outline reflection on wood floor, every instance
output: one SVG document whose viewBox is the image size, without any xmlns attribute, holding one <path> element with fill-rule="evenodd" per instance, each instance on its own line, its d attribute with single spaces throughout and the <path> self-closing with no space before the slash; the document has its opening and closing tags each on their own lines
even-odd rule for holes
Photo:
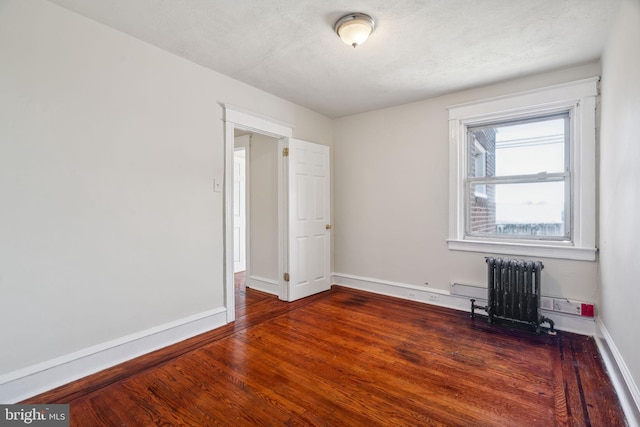
<svg viewBox="0 0 640 427">
<path fill-rule="evenodd" d="M 236 322 L 141 357 L 33 398 L 30 403 L 69 403 L 73 426 L 227 425 L 234 426 L 316 425 L 321 426 L 416 426 L 420 425 L 475 426 L 624 426 L 623 414 L 592 338 L 561 332 L 556 336 L 539 335 L 488 325 L 482 318 L 470 319 L 467 313 L 335 286 L 329 291 L 291 303 L 279 301 L 277 297 L 245 288 L 243 275 L 236 275 Z"/>
</svg>

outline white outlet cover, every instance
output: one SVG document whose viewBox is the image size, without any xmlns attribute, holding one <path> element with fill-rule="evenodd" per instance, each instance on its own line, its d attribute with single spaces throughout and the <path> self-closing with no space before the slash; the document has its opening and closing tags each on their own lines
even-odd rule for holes
<svg viewBox="0 0 640 427">
<path fill-rule="evenodd" d="M 543 297 L 541 297 L 541 308 L 544 309 L 553 311 L 554 309 L 554 302 L 553 298 Z"/>
<path fill-rule="evenodd" d="M 560 299 L 554 299 L 554 311 L 566 313 L 570 314 L 574 314 L 581 315 L 581 304 L 577 302 Z"/>
</svg>

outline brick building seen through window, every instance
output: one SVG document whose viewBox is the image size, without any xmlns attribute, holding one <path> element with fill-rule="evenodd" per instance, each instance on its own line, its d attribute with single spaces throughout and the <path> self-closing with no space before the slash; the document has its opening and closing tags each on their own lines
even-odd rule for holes
<svg viewBox="0 0 640 427">
<path fill-rule="evenodd" d="M 467 187 L 468 206 L 466 228 L 468 235 L 481 236 L 500 236 L 520 238 L 533 237 L 538 238 L 569 239 L 565 229 L 565 214 L 569 180 L 566 164 L 567 152 L 568 115 L 563 113 L 554 116 L 531 119 L 520 122 L 476 127 L 468 129 L 467 142 L 468 155 L 467 174 L 469 183 Z"/>
</svg>

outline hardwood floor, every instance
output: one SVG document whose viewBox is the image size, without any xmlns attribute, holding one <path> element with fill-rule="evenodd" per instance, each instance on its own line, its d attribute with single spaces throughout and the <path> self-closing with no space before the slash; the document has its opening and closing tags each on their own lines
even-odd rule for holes
<svg viewBox="0 0 640 427">
<path fill-rule="evenodd" d="M 556 337 L 488 326 L 483 318 L 472 319 L 465 313 L 334 286 L 330 291 L 292 303 L 281 302 L 274 296 L 244 288 L 241 277 L 236 290 L 237 322 L 131 361 L 30 399 L 28 403 L 70 403 L 72 426 L 224 425 L 415 426 L 419 425 L 474 426 L 625 426 L 623 414 L 592 338 L 561 332 Z"/>
</svg>

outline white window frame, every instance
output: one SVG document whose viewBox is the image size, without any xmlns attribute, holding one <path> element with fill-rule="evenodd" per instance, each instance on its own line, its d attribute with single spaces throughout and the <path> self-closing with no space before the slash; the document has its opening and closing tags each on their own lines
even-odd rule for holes
<svg viewBox="0 0 640 427">
<path fill-rule="evenodd" d="M 448 246 L 450 250 L 468 251 L 498 254 L 594 261 L 597 253 L 596 244 L 596 106 L 599 77 L 592 78 L 470 103 L 449 106 L 449 148 L 450 168 L 449 231 Z M 570 111 L 570 135 L 571 199 L 570 220 L 572 235 L 572 241 L 543 241 L 537 240 L 469 237 L 465 235 L 465 183 L 469 151 L 467 147 L 467 128 L 486 123 L 523 119 L 529 117 L 562 112 Z"/>
</svg>

